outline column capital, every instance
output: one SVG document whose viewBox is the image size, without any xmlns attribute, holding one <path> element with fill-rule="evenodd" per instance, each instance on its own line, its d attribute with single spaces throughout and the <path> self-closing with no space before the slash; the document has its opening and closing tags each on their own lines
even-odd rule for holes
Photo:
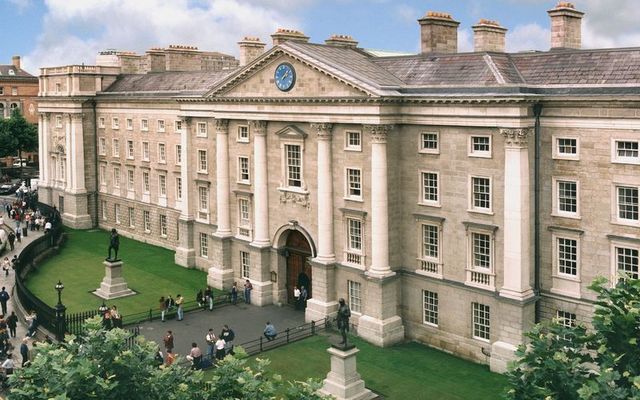
<svg viewBox="0 0 640 400">
<path fill-rule="evenodd" d="M 261 120 L 248 120 L 248 123 L 253 134 L 257 136 L 265 136 L 266 134 L 267 121 Z"/>
<path fill-rule="evenodd" d="M 51 113 L 49 112 L 39 112 L 38 115 L 45 119 L 48 119 L 50 117 Z"/>
<path fill-rule="evenodd" d="M 364 125 L 364 130 L 371 135 L 372 143 L 380 143 L 384 144 L 387 143 L 387 137 L 388 133 L 393 127 L 393 125 L 385 124 L 379 125 Z"/>
<path fill-rule="evenodd" d="M 228 130 L 229 120 L 227 119 L 220 119 L 216 118 L 214 121 L 216 134 L 228 134 Z"/>
<path fill-rule="evenodd" d="M 528 138 L 534 135 L 534 130 L 531 126 L 526 128 L 501 128 L 500 132 L 505 139 L 505 146 L 512 147 L 527 147 L 528 143 Z"/>
<path fill-rule="evenodd" d="M 82 121 L 83 117 L 84 119 L 84 114 L 82 113 L 73 113 L 69 115 L 73 121 Z"/>
<path fill-rule="evenodd" d="M 318 139 L 321 140 L 331 140 L 332 138 L 332 134 L 333 124 L 329 123 L 311 123 L 310 125 L 311 129 L 316 131 Z"/>
</svg>

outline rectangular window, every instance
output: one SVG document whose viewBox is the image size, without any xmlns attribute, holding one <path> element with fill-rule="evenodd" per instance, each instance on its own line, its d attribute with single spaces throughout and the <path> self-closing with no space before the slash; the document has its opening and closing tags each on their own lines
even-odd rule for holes
<svg viewBox="0 0 640 400">
<path fill-rule="evenodd" d="M 616 261 L 617 269 L 618 273 L 623 274 L 632 279 L 639 279 L 639 250 L 635 248 L 615 247 Z"/>
<path fill-rule="evenodd" d="M 473 337 L 477 339 L 490 340 L 490 308 L 489 306 L 477 303 L 472 303 L 473 315 Z"/>
<path fill-rule="evenodd" d="M 577 138 L 556 138 L 557 153 L 559 157 L 574 158 L 578 155 L 578 142 Z"/>
<path fill-rule="evenodd" d="M 132 140 L 127 140 L 127 158 L 130 159 L 134 159 L 134 144 Z"/>
<path fill-rule="evenodd" d="M 346 150 L 357 151 L 361 151 L 362 144 L 361 139 L 361 132 L 357 131 L 347 131 L 345 134 L 345 141 L 346 139 L 345 148 Z"/>
<path fill-rule="evenodd" d="M 292 187 L 302 187 L 302 174 L 301 151 L 301 145 L 285 145 L 286 169 L 286 175 L 287 186 Z"/>
<path fill-rule="evenodd" d="M 250 175 L 249 158 L 247 157 L 238 157 L 238 173 L 239 181 L 243 183 L 249 183 L 250 181 Z"/>
<path fill-rule="evenodd" d="M 205 150 L 198 150 L 198 172 L 201 173 L 207 173 L 207 167 L 208 169 L 207 162 L 207 151 Z"/>
<path fill-rule="evenodd" d="M 239 201 L 239 225 L 245 227 L 250 226 L 251 221 L 250 220 L 250 209 L 249 200 L 245 198 L 240 198 Z"/>
<path fill-rule="evenodd" d="M 12 96 L 17 96 L 18 94 L 18 89 L 17 87 L 13 87 L 12 86 L 11 91 Z"/>
<path fill-rule="evenodd" d="M 208 258 L 208 238 L 206 233 L 205 233 L 200 232 L 199 235 L 200 252 L 200 256 L 204 258 Z"/>
<path fill-rule="evenodd" d="M 639 222 L 639 210 L 638 191 L 638 187 L 616 186 L 617 196 L 617 213 L 618 219 L 634 222 Z"/>
<path fill-rule="evenodd" d="M 120 204 L 114 204 L 114 214 L 115 222 L 116 224 L 120 224 Z"/>
<path fill-rule="evenodd" d="M 568 328 L 572 328 L 576 327 L 576 314 L 560 310 L 557 310 L 556 315 L 556 319 L 560 325 L 561 325 Z"/>
<path fill-rule="evenodd" d="M 141 119 L 141 131 L 148 131 L 149 129 L 148 119 Z"/>
<path fill-rule="evenodd" d="M 197 125 L 197 136 L 200 137 L 207 137 L 207 124 L 204 122 L 198 122 Z"/>
<path fill-rule="evenodd" d="M 107 210 L 107 202 L 103 200 L 102 202 L 101 200 L 101 204 L 102 218 L 103 220 L 107 220 L 108 219 Z"/>
<path fill-rule="evenodd" d="M 238 126 L 238 130 L 237 139 L 238 142 L 248 143 L 249 141 L 249 131 L 248 126 L 240 125 L 242 126 Z"/>
<path fill-rule="evenodd" d="M 639 144 L 640 142 L 637 140 L 615 140 L 613 144 L 613 161 L 621 163 L 629 163 L 636 164 L 640 163 Z"/>
<path fill-rule="evenodd" d="M 577 276 L 578 270 L 578 243 L 576 239 L 558 237 L 557 240 L 558 273 L 566 275 Z"/>
<path fill-rule="evenodd" d="M 183 129 L 183 121 L 179 120 L 176 120 L 174 123 L 174 129 L 176 133 L 181 133 Z"/>
<path fill-rule="evenodd" d="M 198 196 L 199 202 L 199 210 L 202 212 L 208 212 L 209 192 L 207 187 L 202 187 L 202 186 L 198 188 L 199 194 L 199 198 Z"/>
<path fill-rule="evenodd" d="M 241 275 L 243 279 L 250 279 L 250 269 L 251 265 L 250 258 L 250 253 L 245 251 L 240 251 L 240 259 L 241 271 Z"/>
<path fill-rule="evenodd" d="M 101 185 L 106 185 L 106 165 L 102 165 L 101 163 L 99 170 L 99 180 Z"/>
<path fill-rule="evenodd" d="M 165 121 L 163 120 L 157 120 L 157 131 L 160 132 L 165 132 Z"/>
<path fill-rule="evenodd" d="M 472 268 L 476 268 L 491 269 L 491 236 L 488 234 L 472 232 Z"/>
<path fill-rule="evenodd" d="M 175 153 L 176 165 L 181 165 L 182 163 L 182 146 L 178 144 L 175 147 Z"/>
<path fill-rule="evenodd" d="M 439 132 L 422 132 L 420 138 L 420 152 L 425 153 L 439 154 Z"/>
<path fill-rule="evenodd" d="M 472 210 L 491 211 L 491 182 L 490 178 L 480 177 L 472 177 Z"/>
<path fill-rule="evenodd" d="M 182 200 L 182 181 L 181 177 L 176 177 L 176 199 L 178 200 Z"/>
<path fill-rule="evenodd" d="M 134 189 L 134 170 L 130 169 L 128 169 L 127 172 L 127 189 L 131 191 L 135 190 Z"/>
<path fill-rule="evenodd" d="M 491 136 L 470 136 L 470 150 L 469 155 L 473 157 L 484 157 L 486 158 L 491 157 Z"/>
<path fill-rule="evenodd" d="M 428 204 L 439 205 L 439 174 L 435 172 L 421 172 L 422 188 L 422 202 Z"/>
<path fill-rule="evenodd" d="M 101 128 L 105 128 L 105 117 L 99 117 L 98 122 L 98 127 Z"/>
<path fill-rule="evenodd" d="M 158 162 L 161 163 L 166 163 L 166 148 L 164 143 L 159 143 L 158 146 Z"/>
<path fill-rule="evenodd" d="M 126 129 L 129 130 L 133 130 L 133 119 L 129 118 L 127 118 L 126 121 Z"/>
<path fill-rule="evenodd" d="M 423 290 L 423 323 L 435 326 L 438 326 L 438 294 L 427 290 Z"/>
<path fill-rule="evenodd" d="M 347 197 L 349 198 L 362 199 L 362 178 L 360 169 L 347 168 L 346 172 L 347 178 Z"/>
<path fill-rule="evenodd" d="M 57 115 L 55 119 L 55 124 L 56 128 L 62 128 L 62 117 L 61 115 Z"/>
<path fill-rule="evenodd" d="M 162 197 L 166 197 L 167 192 L 166 191 L 166 176 L 164 175 L 160 175 L 158 176 L 159 180 L 159 196 Z"/>
<path fill-rule="evenodd" d="M 150 233 L 151 232 L 150 219 L 150 212 L 148 211 L 143 211 L 143 226 L 144 230 L 146 233 Z"/>
<path fill-rule="evenodd" d="M 143 171 L 143 175 L 142 173 L 143 179 L 143 191 L 146 195 L 147 194 L 151 191 L 150 190 L 149 171 Z"/>
<path fill-rule="evenodd" d="M 557 195 L 558 213 L 563 214 L 561 213 L 577 214 L 577 202 L 578 200 L 577 195 L 578 191 L 577 186 L 577 182 L 571 181 L 557 180 Z"/>
<path fill-rule="evenodd" d="M 99 154 L 102 155 L 106 155 L 106 138 L 102 137 L 100 137 L 99 140 Z"/>
<path fill-rule="evenodd" d="M 150 149 L 149 142 L 142 142 L 142 160 L 145 161 L 149 161 L 150 155 Z"/>
<path fill-rule="evenodd" d="M 130 229 L 135 227 L 135 209 L 131 207 L 129 207 L 128 210 L 128 219 Z"/>
<path fill-rule="evenodd" d="M 347 220 L 348 224 L 348 247 L 349 251 L 355 251 L 360 252 L 362 249 L 362 224 L 360 220 L 350 218 Z"/>
<path fill-rule="evenodd" d="M 159 224 L 160 236 L 166 238 L 167 236 L 167 219 L 166 215 L 159 215 Z"/>
<path fill-rule="evenodd" d="M 113 139 L 112 143 L 113 143 L 112 153 L 113 157 L 118 157 L 120 156 L 119 149 L 119 139 Z"/>
<path fill-rule="evenodd" d="M 362 300 L 361 283 L 349 280 L 348 285 L 349 305 L 352 312 L 362 313 Z"/>
<path fill-rule="evenodd" d="M 113 117 L 112 120 L 112 129 L 119 129 L 119 118 L 117 117 Z"/>
<path fill-rule="evenodd" d="M 114 180 L 113 185 L 114 187 L 119 188 L 120 186 L 120 168 L 118 167 L 114 167 L 113 172 L 113 176 Z"/>
<path fill-rule="evenodd" d="M 427 224 L 422 224 L 422 253 L 421 255 L 423 260 L 431 260 L 437 262 L 439 261 L 439 226 Z"/>
</svg>

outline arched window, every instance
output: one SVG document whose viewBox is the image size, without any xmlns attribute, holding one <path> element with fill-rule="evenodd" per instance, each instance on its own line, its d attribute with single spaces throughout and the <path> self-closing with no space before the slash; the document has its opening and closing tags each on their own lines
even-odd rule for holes
<svg viewBox="0 0 640 400">
<path fill-rule="evenodd" d="M 19 108 L 19 107 L 18 103 L 11 103 L 10 108 L 12 110 Z"/>
</svg>

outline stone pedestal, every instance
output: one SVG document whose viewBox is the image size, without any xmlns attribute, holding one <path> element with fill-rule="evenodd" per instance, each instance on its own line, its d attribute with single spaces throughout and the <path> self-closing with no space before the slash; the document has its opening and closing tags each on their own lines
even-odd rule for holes
<svg viewBox="0 0 640 400">
<path fill-rule="evenodd" d="M 111 299 L 129 296 L 137 294 L 133 290 L 129 289 L 127 284 L 122 275 L 122 270 L 123 262 L 120 260 L 107 260 L 102 263 L 105 265 L 105 276 L 103 279 L 99 288 L 92 293 L 103 299 Z"/>
<path fill-rule="evenodd" d="M 365 400 L 378 398 L 375 394 L 366 388 L 364 382 L 360 377 L 356 369 L 356 354 L 360 351 L 354 347 L 343 349 L 331 347 L 327 350 L 331 357 L 331 369 L 323 383 L 323 387 L 319 391 L 324 395 L 330 395 L 336 398 L 336 400 Z"/>
</svg>

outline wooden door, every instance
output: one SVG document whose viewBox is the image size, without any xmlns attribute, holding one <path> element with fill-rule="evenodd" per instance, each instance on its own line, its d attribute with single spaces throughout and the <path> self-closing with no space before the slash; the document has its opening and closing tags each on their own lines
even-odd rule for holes
<svg viewBox="0 0 640 400">
<path fill-rule="evenodd" d="M 286 244 L 287 264 L 287 277 L 286 286 L 288 303 L 293 304 L 294 302 L 293 292 L 294 286 L 305 286 L 308 294 L 308 298 L 311 298 L 311 267 L 307 260 L 311 255 L 311 248 L 305 237 L 299 231 L 291 231 L 288 236 Z"/>
</svg>

